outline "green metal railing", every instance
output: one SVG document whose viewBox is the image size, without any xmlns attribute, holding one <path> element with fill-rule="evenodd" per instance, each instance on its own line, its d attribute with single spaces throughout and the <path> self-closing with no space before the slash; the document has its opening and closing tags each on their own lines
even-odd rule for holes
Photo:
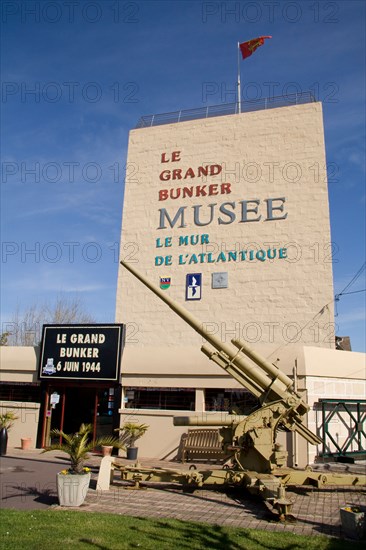
<svg viewBox="0 0 366 550">
<path fill-rule="evenodd" d="M 361 400 L 345 399 L 341 400 L 333 399 L 320 399 L 319 404 L 322 416 L 322 423 L 319 434 L 323 441 L 321 456 L 326 457 L 359 457 L 366 454 L 366 400 Z M 348 434 L 347 438 L 342 437 L 339 443 L 339 434 L 336 430 L 343 425 Z"/>
</svg>

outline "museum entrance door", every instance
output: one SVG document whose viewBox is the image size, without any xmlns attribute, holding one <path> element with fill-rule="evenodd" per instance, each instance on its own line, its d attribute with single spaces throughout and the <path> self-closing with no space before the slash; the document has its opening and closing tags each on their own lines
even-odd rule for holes
<svg viewBox="0 0 366 550">
<path fill-rule="evenodd" d="M 116 435 L 113 430 L 119 425 L 117 396 L 118 390 L 113 387 L 91 387 L 68 385 L 61 386 L 55 384 L 46 388 L 43 406 L 44 411 L 43 418 L 43 430 L 42 447 L 47 446 L 50 441 L 49 432 L 53 429 L 58 429 L 63 431 L 68 434 L 75 433 L 79 430 L 81 423 L 93 425 L 93 437 Z"/>
<path fill-rule="evenodd" d="M 51 429 L 57 428 L 69 434 L 76 433 L 79 429 L 81 424 L 94 424 L 95 403 L 96 391 L 94 388 L 65 388 L 60 395 L 60 402 L 52 411 Z"/>
</svg>

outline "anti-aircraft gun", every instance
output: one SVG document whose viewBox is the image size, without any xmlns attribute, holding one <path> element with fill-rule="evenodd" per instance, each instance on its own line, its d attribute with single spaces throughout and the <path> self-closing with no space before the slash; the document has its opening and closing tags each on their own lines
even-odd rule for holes
<svg viewBox="0 0 366 550">
<path fill-rule="evenodd" d="M 153 284 L 128 263 L 121 261 L 122 265 L 146 286 L 209 343 L 202 344 L 201 351 L 210 359 L 221 367 L 259 400 L 260 407 L 247 416 L 230 414 L 218 420 L 195 417 L 174 417 L 174 425 L 214 426 L 220 425 L 224 451 L 231 460 L 231 466 L 220 471 L 194 471 L 184 472 L 177 470 L 145 469 L 138 467 L 122 467 L 122 478 L 134 480 L 137 484 L 142 480 L 159 481 L 177 481 L 196 486 L 207 484 L 239 484 L 273 502 L 282 515 L 286 515 L 290 510 L 291 502 L 285 498 L 285 485 L 297 485 L 310 484 L 319 487 L 326 485 L 366 485 L 366 476 L 356 476 L 290 468 L 286 467 L 287 453 L 276 441 L 276 436 L 279 430 L 286 430 L 296 432 L 311 444 L 316 445 L 321 443 L 321 439 L 306 427 L 304 423 L 309 407 L 302 397 L 293 387 L 293 381 L 276 366 L 263 358 L 240 339 L 233 339 L 230 344 L 222 342 L 216 336 L 205 331 L 200 322 L 190 312 Z"/>
</svg>

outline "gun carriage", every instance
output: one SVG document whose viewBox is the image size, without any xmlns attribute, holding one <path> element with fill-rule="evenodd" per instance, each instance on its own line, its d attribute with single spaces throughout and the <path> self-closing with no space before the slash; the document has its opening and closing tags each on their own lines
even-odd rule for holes
<svg viewBox="0 0 366 550">
<path fill-rule="evenodd" d="M 289 485 L 312 485 L 319 488 L 328 485 L 366 485 L 366 476 L 314 471 L 309 468 L 304 470 L 287 468 L 287 452 L 276 440 L 277 433 L 281 430 L 296 432 L 310 444 L 317 445 L 323 441 L 305 425 L 306 415 L 310 408 L 293 386 L 293 381 L 276 366 L 263 358 L 243 341 L 235 338 L 228 344 L 204 330 L 199 320 L 162 290 L 149 281 L 131 265 L 121 261 L 122 265 L 165 303 L 208 342 L 200 347 L 203 353 L 222 368 L 260 401 L 260 407 L 249 415 L 228 414 L 219 419 L 209 419 L 197 416 L 181 417 L 174 417 L 174 426 L 221 426 L 220 432 L 224 453 L 231 465 L 221 470 L 187 471 L 168 469 L 148 469 L 137 466 L 119 466 L 110 462 L 108 467 L 120 469 L 124 480 L 132 480 L 138 487 L 141 481 L 165 481 L 179 482 L 192 488 L 217 484 L 239 485 L 271 502 L 279 512 L 281 519 L 291 511 L 291 501 L 286 498 L 285 487 Z"/>
</svg>

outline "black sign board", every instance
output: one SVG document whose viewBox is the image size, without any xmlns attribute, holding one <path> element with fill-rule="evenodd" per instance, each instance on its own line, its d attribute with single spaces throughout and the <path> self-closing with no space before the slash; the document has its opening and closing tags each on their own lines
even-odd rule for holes
<svg viewBox="0 0 366 550">
<path fill-rule="evenodd" d="M 76 324 L 74 325 L 43 325 L 39 370 L 39 379 L 46 380 L 75 380 L 119 382 L 120 363 L 125 337 L 125 325 L 121 324 Z"/>
</svg>

